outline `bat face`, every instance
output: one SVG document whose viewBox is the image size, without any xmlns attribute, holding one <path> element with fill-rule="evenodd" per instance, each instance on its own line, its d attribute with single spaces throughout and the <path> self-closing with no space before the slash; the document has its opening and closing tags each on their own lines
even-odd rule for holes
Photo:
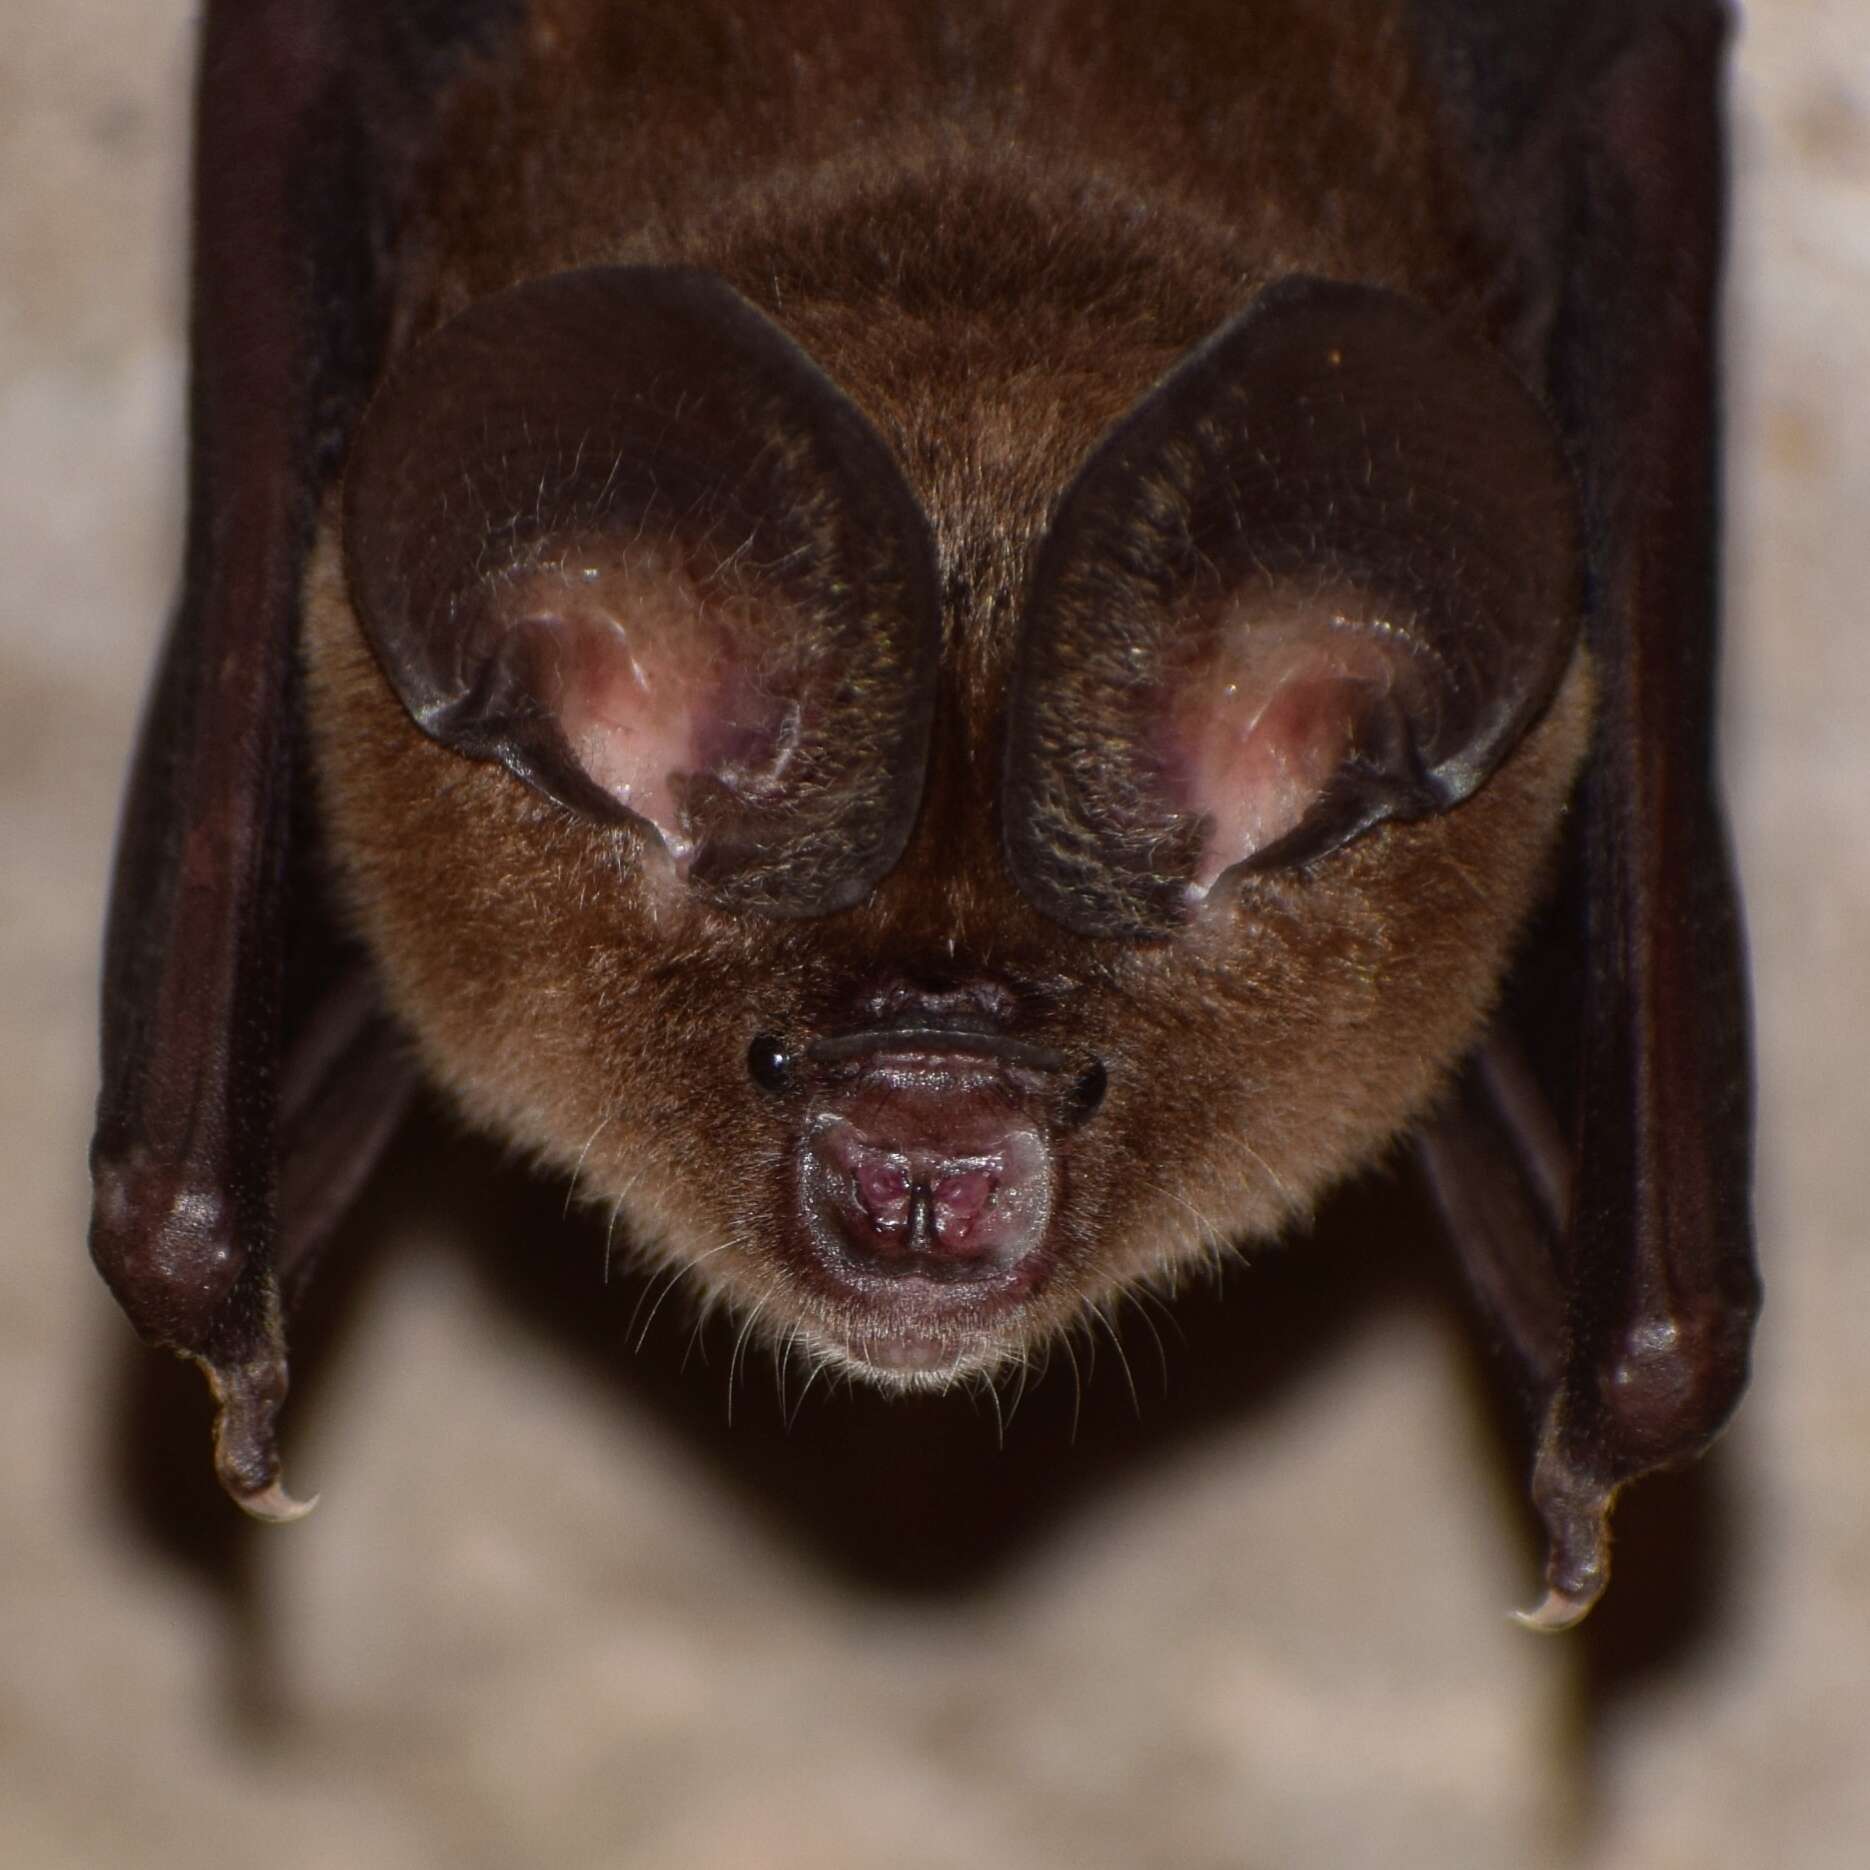
<svg viewBox="0 0 1870 1870">
<path fill-rule="evenodd" d="M 1094 1307 L 1277 1232 L 1343 1176 L 1407 1140 L 1482 1305 L 1542 1415 L 1530 1491 L 1550 1536 L 1542 1625 L 1574 1622 L 1605 1588 L 1611 1503 L 1629 1479 L 1700 1453 L 1740 1396 L 1754 1314 L 1744 962 L 1711 755 L 1722 8 L 1713 0 L 1072 5 L 983 0 L 481 0 L 413 10 L 354 0 L 207 0 L 198 132 L 192 473 L 186 580 L 130 782 L 107 943 L 91 1253 L 139 1330 L 207 1372 L 222 1483 L 261 1517 L 291 1516 L 275 1440 L 296 1294 L 408 1102 L 414 1050 L 469 1117 L 569 1176 L 626 1237 L 778 1340 L 886 1384 L 932 1385 L 1030 1358 Z M 303 746 L 316 766 L 317 848 L 299 848 Z M 327 940 L 333 898 L 364 950 Z"/>
<path fill-rule="evenodd" d="M 566 1173 L 628 1233 L 785 1341 L 886 1383 L 936 1383 L 1026 1357 L 1090 1307 L 1280 1230 L 1423 1111 L 1490 1011 L 1516 932 L 1537 899 L 1589 725 L 1571 485 L 1541 408 L 1467 316 L 1393 289 L 1395 234 L 1349 256 L 1315 224 L 1310 145 L 1171 180 L 1120 146 L 1151 227 L 1060 180 L 1111 155 L 1099 115 L 1148 108 L 1104 70 L 1079 70 L 1009 138 L 960 116 L 961 153 L 931 165 L 926 123 L 812 156 L 816 195 L 787 210 L 743 158 L 662 185 L 698 190 L 695 225 L 618 232 L 600 177 L 627 155 L 561 91 L 549 135 L 575 185 L 533 182 L 525 212 L 492 229 L 460 201 L 504 201 L 539 161 L 524 139 L 449 159 L 404 331 L 329 510 L 307 589 L 309 688 L 325 808 L 347 899 L 423 1057 L 474 1120 Z M 1388 174 L 1340 179 L 1340 217 L 1380 224 Z M 510 124 L 549 71 L 507 69 L 495 85 Z M 1460 241 L 1458 216 L 1408 263 L 1429 281 Z"/>
</svg>

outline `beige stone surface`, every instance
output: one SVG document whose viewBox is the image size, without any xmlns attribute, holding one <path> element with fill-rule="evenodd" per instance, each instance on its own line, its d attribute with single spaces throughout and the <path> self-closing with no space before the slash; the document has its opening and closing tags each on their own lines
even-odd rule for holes
<svg viewBox="0 0 1870 1870">
<path fill-rule="evenodd" d="M 96 938 L 120 770 L 178 551 L 188 9 L 175 0 L 31 0 L 11 13 L 0 83 L 0 1684 L 0 1863 L 27 1867 L 624 1866 L 1588 1866 L 1592 1870 L 1843 1870 L 1870 1860 L 1870 1262 L 1864 1183 L 1870 1054 L 1870 289 L 1870 29 L 1856 0 L 1774 0 L 1752 9 L 1736 60 L 1726 755 L 1757 960 L 1762 1100 L 1760 1221 L 1771 1291 L 1755 1392 L 1712 1472 L 1631 1507 L 1614 1600 L 1580 1638 L 1537 1643 L 1504 1622 L 1533 1575 L 1527 1531 L 1442 1282 L 1385 1260 L 1380 1199 L 1365 1248 L 1306 1250 L 1234 1282 L 1226 1339 L 1202 1316 L 1167 1334 L 1168 1399 L 1146 1355 L 1138 1426 L 1107 1355 L 1077 1437 L 1037 1403 L 996 1455 L 991 1422 L 814 1402 L 785 1436 L 763 1375 L 743 1378 L 730 1427 L 723 1350 L 678 1369 L 686 1326 L 666 1307 L 635 1359 L 628 1279 L 602 1285 L 592 1241 L 557 1228 L 557 1206 L 436 1131 L 368 1205 L 289 1429 L 295 1475 L 326 1498 L 299 1529 L 248 1529 L 203 1486 L 205 1411 L 189 1378 L 139 1354 L 83 1256 Z M 1189 1375 L 1216 1343 L 1237 1346 L 1226 1381 Z"/>
</svg>

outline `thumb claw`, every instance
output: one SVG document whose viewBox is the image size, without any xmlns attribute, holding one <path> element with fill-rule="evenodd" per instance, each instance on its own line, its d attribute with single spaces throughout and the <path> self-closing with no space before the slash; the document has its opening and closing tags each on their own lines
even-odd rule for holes
<svg viewBox="0 0 1870 1870">
<path fill-rule="evenodd" d="M 1531 1488 L 1533 1501 L 1547 1531 L 1546 1596 L 1533 1609 L 1512 1614 L 1522 1627 L 1543 1633 L 1559 1633 L 1579 1624 L 1601 1597 L 1610 1580 L 1610 1514 L 1617 1491 L 1616 1483 L 1602 1478 L 1589 1461 L 1572 1457 L 1566 1442 L 1562 1398 L 1550 1413 L 1535 1462 Z"/>
<path fill-rule="evenodd" d="M 243 1494 L 229 1490 L 237 1505 L 254 1519 L 271 1524 L 288 1524 L 305 1518 L 317 1506 L 320 1496 L 316 1494 L 302 1500 L 290 1494 L 281 1480 L 276 1478 L 272 1483 L 255 1493 Z"/>
<path fill-rule="evenodd" d="M 1516 1610 L 1510 1613 L 1511 1620 L 1522 1628 L 1543 1635 L 1555 1635 L 1575 1627 L 1592 1609 L 1598 1594 L 1579 1596 L 1550 1587 L 1541 1602 L 1530 1609 Z"/>
<path fill-rule="evenodd" d="M 241 1364 L 220 1364 L 206 1358 L 198 1358 L 217 1404 L 214 1428 L 214 1467 L 225 1493 L 251 1517 L 272 1524 L 290 1523 L 306 1516 L 317 1503 L 317 1495 L 301 1500 L 292 1495 L 284 1484 L 275 1436 L 275 1421 L 286 1392 L 287 1381 L 283 1344 Z"/>
</svg>

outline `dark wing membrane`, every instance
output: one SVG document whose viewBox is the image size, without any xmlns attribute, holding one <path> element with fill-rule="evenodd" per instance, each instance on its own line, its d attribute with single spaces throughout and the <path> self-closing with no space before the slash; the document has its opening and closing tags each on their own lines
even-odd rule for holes
<svg viewBox="0 0 1870 1870">
<path fill-rule="evenodd" d="M 1590 1606 L 1608 1578 L 1606 1519 L 1615 1490 L 1634 1475 L 1694 1457 L 1725 1422 L 1744 1386 L 1759 1289 L 1752 1247 L 1750 1054 L 1739 910 L 1714 773 L 1717 285 L 1724 215 L 1719 80 L 1727 13 L 1700 0 L 1527 10 L 1526 35 L 1490 56 L 1498 9 L 1421 0 L 1417 22 L 1467 124 L 1475 173 L 1512 263 L 1504 279 L 1529 371 L 1546 384 L 1581 482 L 1592 591 L 1586 626 L 1600 689 L 1598 737 L 1582 793 L 1574 892 L 1551 925 L 1584 964 L 1530 969 L 1551 991 L 1510 999 L 1503 1021 L 1523 1039 L 1574 1142 L 1573 1194 L 1561 1260 L 1563 1356 L 1547 1405 L 1533 1488 L 1552 1540 L 1542 1624 L 1569 1623 Z M 1449 1215 L 1471 1258 L 1546 1254 L 1535 1227 L 1517 1245 L 1477 1238 L 1476 1205 Z M 1522 1163 L 1540 1154 L 1526 1125 L 1507 1122 Z"/>
<path fill-rule="evenodd" d="M 289 865 L 291 648 L 300 573 L 323 480 L 375 370 L 385 311 L 378 263 L 420 135 L 424 104 L 462 48 L 497 26 L 505 6 L 397 9 L 288 0 L 222 0 L 206 10 L 197 115 L 189 521 L 184 589 L 140 736 L 119 841 L 104 966 L 102 1080 L 94 1148 L 93 1256 L 141 1334 L 199 1361 L 220 1401 L 216 1465 L 229 1492 L 260 1514 L 289 1512 L 271 1436 L 287 1375 L 273 1262 L 284 888 Z M 379 1120 L 358 1131 L 358 1147 L 373 1148 L 387 1126 Z"/>
</svg>

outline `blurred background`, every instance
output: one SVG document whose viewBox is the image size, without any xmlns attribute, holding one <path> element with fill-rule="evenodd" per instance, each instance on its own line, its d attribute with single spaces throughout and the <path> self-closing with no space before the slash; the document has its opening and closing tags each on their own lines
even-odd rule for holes
<svg viewBox="0 0 1870 1870">
<path fill-rule="evenodd" d="M 1578 1635 L 1540 1642 L 1503 1615 L 1534 1595 L 1538 1553 L 1502 1413 L 1445 1266 L 1386 1187 L 1361 1190 L 1320 1237 L 1232 1279 L 1227 1295 L 1130 1344 L 1139 1404 L 1110 1354 L 1083 1385 L 1048 1383 L 999 1439 L 990 1411 L 814 1399 L 790 1427 L 763 1360 L 730 1385 L 728 1341 L 691 1337 L 675 1302 L 643 1328 L 643 1291 L 541 1190 L 429 1116 L 363 1206 L 306 1325 L 285 1441 L 294 1484 L 325 1499 L 295 1530 L 251 1527 L 213 1492 L 199 1380 L 136 1346 L 84 1255 L 97 935 L 121 770 L 179 554 L 190 8 L 179 0 L 30 0 L 12 10 L 0 84 L 0 1666 L 0 1859 L 21 1866 L 625 1865 L 1200 1866 L 1859 1866 L 1870 1853 L 1870 1089 L 1870 630 L 1870 38 L 1857 0 L 1766 0 L 1749 11 L 1734 60 L 1725 755 L 1756 959 L 1761 1092 L 1759 1223 L 1770 1294 L 1751 1400 L 1709 1465 L 1629 1499 L 1608 1603 Z"/>
</svg>

